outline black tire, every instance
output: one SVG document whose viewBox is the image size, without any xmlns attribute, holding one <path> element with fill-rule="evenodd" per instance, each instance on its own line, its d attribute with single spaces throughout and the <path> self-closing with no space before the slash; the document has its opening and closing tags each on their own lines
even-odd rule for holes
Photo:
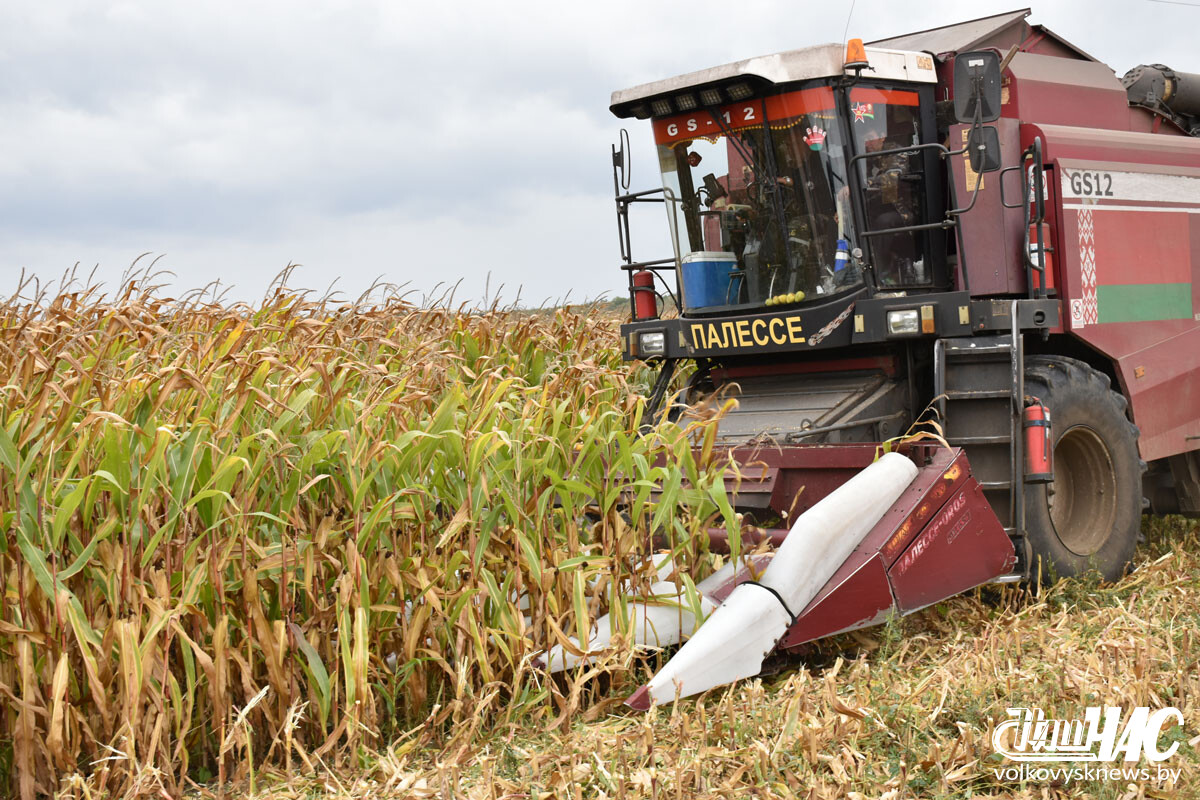
<svg viewBox="0 0 1200 800">
<path fill-rule="evenodd" d="M 1026 360 L 1025 394 L 1039 398 L 1050 411 L 1055 479 L 1052 484 L 1026 484 L 1025 525 L 1032 556 L 1031 578 L 1041 573 L 1043 580 L 1081 575 L 1095 568 L 1109 582 L 1124 575 L 1134 554 L 1139 535 L 1142 504 L 1142 463 L 1137 448 L 1138 430 L 1126 416 L 1127 400 L 1111 388 L 1109 378 L 1082 362 L 1065 357 L 1035 356 Z"/>
</svg>

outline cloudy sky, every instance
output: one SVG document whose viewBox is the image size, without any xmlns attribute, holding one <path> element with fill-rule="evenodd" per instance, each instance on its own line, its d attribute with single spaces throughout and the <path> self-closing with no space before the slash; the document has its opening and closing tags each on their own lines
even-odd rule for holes
<svg viewBox="0 0 1200 800">
<path fill-rule="evenodd" d="M 159 256 L 181 290 L 221 279 L 240 298 L 258 297 L 281 267 L 298 262 L 291 284 L 322 290 L 336 279 L 344 293 L 356 296 L 378 277 L 422 291 L 462 279 L 459 297 L 475 298 L 503 283 L 503 297 L 532 303 L 568 295 L 577 300 L 620 289 L 609 149 L 622 125 L 606 111 L 612 90 L 750 56 L 842 39 L 850 6 L 847 2 L 547 2 L 369 2 L 365 0 L 242 0 L 98 2 L 0 2 L 0 294 L 12 291 L 22 268 L 52 280 L 78 262 L 111 285 L 143 251 Z M 1200 6 L 1151 0 L 1056 0 L 1036 6 L 1033 17 L 1123 73 L 1135 64 L 1161 62 L 1180 70 L 1200 71 L 1200 60 L 1189 44 L 1200 21 Z M 1015 2 L 857 0 L 848 34 L 868 40 L 1017 8 Z M 648 123 L 631 121 L 634 189 L 656 183 Z M 635 256 L 665 256 L 658 209 L 642 221 Z"/>
</svg>

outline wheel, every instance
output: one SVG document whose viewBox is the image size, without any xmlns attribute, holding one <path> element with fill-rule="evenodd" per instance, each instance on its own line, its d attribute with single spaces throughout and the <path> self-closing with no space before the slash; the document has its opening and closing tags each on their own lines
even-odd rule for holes
<svg viewBox="0 0 1200 800">
<path fill-rule="evenodd" d="M 1138 429 L 1126 417 L 1127 400 L 1110 388 L 1109 378 L 1076 359 L 1037 356 L 1026 360 L 1025 394 L 1039 398 L 1050 411 L 1053 446 L 1054 481 L 1048 484 L 1026 484 L 1025 528 L 1032 554 L 1031 575 L 1037 575 L 1039 558 L 1043 580 L 1076 576 L 1095 568 L 1108 582 L 1123 576 L 1133 556 L 1140 530 L 1143 465 L 1137 450 Z"/>
</svg>

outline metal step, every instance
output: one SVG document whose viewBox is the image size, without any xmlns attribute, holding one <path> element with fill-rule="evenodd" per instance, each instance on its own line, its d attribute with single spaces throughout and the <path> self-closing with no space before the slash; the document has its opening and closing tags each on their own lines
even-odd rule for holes
<svg viewBox="0 0 1200 800">
<path fill-rule="evenodd" d="M 948 348 L 959 349 L 971 349 L 975 347 L 996 346 L 1005 346 L 1011 344 L 1011 335 L 1007 333 L 998 333 L 989 335 L 952 337 L 943 339 Z"/>
<path fill-rule="evenodd" d="M 1002 360 L 1009 357 L 1011 350 L 1010 346 L 981 346 L 967 350 L 947 350 L 946 355 L 948 363 L 967 360 L 977 356 L 985 356 L 989 358 L 977 358 L 973 360 Z"/>
<path fill-rule="evenodd" d="M 1011 342 L 1005 337 L 971 338 L 963 340 L 946 340 L 945 353 L 947 357 L 961 358 L 977 355 L 1010 355 L 1012 348 Z"/>
<path fill-rule="evenodd" d="M 994 399 L 1007 399 L 1011 397 L 1011 389 L 985 389 L 983 390 L 947 390 L 943 393 L 947 400 L 971 400 Z"/>
</svg>

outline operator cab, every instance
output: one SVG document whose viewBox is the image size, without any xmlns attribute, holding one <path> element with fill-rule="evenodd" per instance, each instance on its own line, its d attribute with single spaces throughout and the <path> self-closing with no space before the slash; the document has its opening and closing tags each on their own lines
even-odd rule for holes
<svg viewBox="0 0 1200 800">
<path fill-rule="evenodd" d="M 940 216 L 942 182 L 936 154 L 919 150 L 853 160 L 854 156 L 936 142 L 932 60 L 927 54 L 872 50 L 866 76 L 846 69 L 840 45 L 827 45 L 732 64 L 615 93 L 611 109 L 620 117 L 652 118 L 678 277 L 681 310 L 685 316 L 723 315 L 823 303 L 869 286 L 880 291 L 929 289 L 946 282 L 934 269 L 944 241 L 942 231 L 878 232 L 925 223 Z"/>
</svg>

